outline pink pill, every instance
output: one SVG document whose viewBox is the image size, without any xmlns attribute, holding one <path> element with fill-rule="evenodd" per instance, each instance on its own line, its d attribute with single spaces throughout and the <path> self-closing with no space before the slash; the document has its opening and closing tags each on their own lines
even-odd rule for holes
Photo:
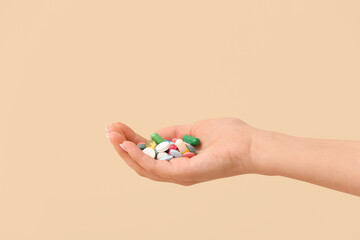
<svg viewBox="0 0 360 240">
<path fill-rule="evenodd" d="M 177 139 L 178 138 L 174 138 L 170 141 L 174 143 L 175 143 Z"/>
<path fill-rule="evenodd" d="M 190 158 L 194 156 L 194 153 L 190 152 L 187 152 L 183 154 L 183 157 L 187 157 Z"/>
<path fill-rule="evenodd" d="M 178 149 L 176 145 L 174 144 L 172 144 L 171 146 L 170 144 L 169 151 L 172 150 L 177 150 Z"/>
</svg>

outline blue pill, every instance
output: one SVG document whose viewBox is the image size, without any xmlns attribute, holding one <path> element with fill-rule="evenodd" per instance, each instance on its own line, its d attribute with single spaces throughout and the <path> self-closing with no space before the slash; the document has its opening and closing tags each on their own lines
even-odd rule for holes
<svg viewBox="0 0 360 240">
<path fill-rule="evenodd" d="M 175 158 L 184 156 L 178 151 L 173 149 L 169 151 L 171 152 L 169 153 Z"/>
<path fill-rule="evenodd" d="M 194 155 L 196 155 L 196 151 L 195 147 L 190 144 L 187 144 L 187 147 L 190 152 L 194 153 Z"/>
<path fill-rule="evenodd" d="M 174 157 L 172 155 L 168 155 L 166 156 L 159 159 L 160 160 L 170 160 Z"/>
<path fill-rule="evenodd" d="M 137 146 L 142 150 L 144 150 L 146 148 L 146 144 L 138 144 Z"/>
</svg>

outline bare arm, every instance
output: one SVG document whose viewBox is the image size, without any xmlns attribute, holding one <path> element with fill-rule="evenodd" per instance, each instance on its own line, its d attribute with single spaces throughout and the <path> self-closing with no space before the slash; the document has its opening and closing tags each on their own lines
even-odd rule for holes
<svg viewBox="0 0 360 240">
<path fill-rule="evenodd" d="M 173 126 L 161 129 L 157 131 L 164 139 L 181 138 L 186 134 L 198 137 L 201 141 L 197 155 L 191 158 L 175 158 L 169 161 L 161 161 L 155 160 L 145 154 L 135 145 L 139 142 L 147 140 L 122 123 L 115 123 L 109 126 L 107 136 L 122 159 L 140 175 L 156 181 L 170 182 L 187 186 L 211 180 L 243 174 L 252 173 L 267 175 L 276 175 L 300 180 L 360 196 L 360 141 L 323 140 L 317 139 L 300 138 L 254 128 L 238 119 L 232 118 L 220 118 L 203 120 L 190 124 Z"/>
<path fill-rule="evenodd" d="M 254 135 L 253 150 L 253 157 L 258 173 L 268 175 L 277 175 L 296 179 L 341 191 L 360 196 L 360 141 L 325 140 L 294 137 L 278 133 L 260 130 Z"/>
</svg>

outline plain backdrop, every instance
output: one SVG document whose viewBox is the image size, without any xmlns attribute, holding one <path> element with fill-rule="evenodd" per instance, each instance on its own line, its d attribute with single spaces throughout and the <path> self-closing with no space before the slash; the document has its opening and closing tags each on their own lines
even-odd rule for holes
<svg viewBox="0 0 360 240">
<path fill-rule="evenodd" d="M 0 0 L 0 240 L 144 239 L 168 240 L 193 239 L 359 239 L 360 202 L 358 197 L 290 179 L 255 175 L 240 176 L 203 183 L 189 187 L 155 182 L 138 176 L 116 153 L 105 137 L 104 126 L 120 120 L 147 138 L 156 130 L 163 127 L 216 117 L 237 117 L 256 127 L 304 137 L 339 139 L 360 139 L 359 89 L 360 85 L 360 2 L 351 0 L 339 1 L 302 0 L 280 1 L 183 1 L 96 1 L 44 0 L 24 1 Z"/>
</svg>

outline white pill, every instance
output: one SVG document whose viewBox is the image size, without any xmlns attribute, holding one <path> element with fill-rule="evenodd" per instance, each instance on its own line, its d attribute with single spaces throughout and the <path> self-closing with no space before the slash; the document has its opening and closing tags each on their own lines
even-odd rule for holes
<svg viewBox="0 0 360 240">
<path fill-rule="evenodd" d="M 155 154 L 156 156 L 154 149 L 153 149 L 149 147 L 148 147 L 144 149 L 143 152 L 153 158 L 155 158 Z"/>
<path fill-rule="evenodd" d="M 170 143 L 165 141 L 166 142 L 162 142 L 156 146 L 156 150 L 160 153 L 160 152 L 164 152 L 169 149 Z"/>
<path fill-rule="evenodd" d="M 182 153 L 186 152 L 188 150 L 186 146 L 186 145 L 182 139 L 177 139 L 175 143 L 179 151 Z"/>
<path fill-rule="evenodd" d="M 159 160 L 160 159 L 168 156 L 168 154 L 164 152 L 160 152 L 158 153 L 156 158 Z"/>
</svg>

